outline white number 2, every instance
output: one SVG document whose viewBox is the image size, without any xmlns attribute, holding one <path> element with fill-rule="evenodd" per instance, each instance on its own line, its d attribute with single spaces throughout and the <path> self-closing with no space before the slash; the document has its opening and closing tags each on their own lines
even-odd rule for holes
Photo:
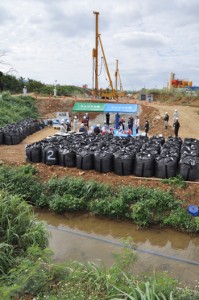
<svg viewBox="0 0 199 300">
<path fill-rule="evenodd" d="M 47 159 L 50 160 L 55 160 L 55 157 L 52 155 L 54 155 L 54 151 L 52 150 L 48 150 L 47 153 Z"/>
</svg>

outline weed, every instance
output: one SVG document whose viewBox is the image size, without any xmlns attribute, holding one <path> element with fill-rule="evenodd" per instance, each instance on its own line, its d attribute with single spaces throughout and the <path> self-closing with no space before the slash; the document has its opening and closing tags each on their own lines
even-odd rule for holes
<svg viewBox="0 0 199 300">
<path fill-rule="evenodd" d="M 183 179 L 181 175 L 177 175 L 176 177 L 172 177 L 167 179 L 162 179 L 162 183 L 164 183 L 175 186 L 181 188 L 186 188 L 187 186 L 187 184 L 185 180 Z"/>
</svg>

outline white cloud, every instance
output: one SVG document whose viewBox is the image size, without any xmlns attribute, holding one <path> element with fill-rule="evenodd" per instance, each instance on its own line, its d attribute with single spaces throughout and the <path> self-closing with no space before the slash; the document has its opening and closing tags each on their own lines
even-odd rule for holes
<svg viewBox="0 0 199 300">
<path fill-rule="evenodd" d="M 0 34 L 1 46 L 0 51 L 8 53 L 5 59 L 18 71 L 18 76 L 28 77 L 52 84 L 56 78 L 60 84 L 70 84 L 81 85 L 86 83 L 92 88 L 92 50 L 95 46 L 95 17 L 92 11 L 99 11 L 99 30 L 112 79 L 114 82 L 115 60 L 119 59 L 119 66 L 123 87 L 127 89 L 138 89 L 144 86 L 149 88 L 166 86 L 170 71 L 175 72 L 177 77 L 188 79 L 198 86 L 199 26 L 198 16 L 199 4 L 198 0 L 187 1 L 181 0 L 169 0 L 165 1 L 153 0 L 144 0 L 140 1 L 132 0 L 99 0 L 59 0 L 55 1 L 47 0 L 8 0 L 0 5 Z M 99 81 L 99 85 L 105 87 L 109 85 L 103 69 Z M 101 61 L 101 52 L 98 60 Z M 99 69 L 102 63 L 99 62 Z"/>
</svg>

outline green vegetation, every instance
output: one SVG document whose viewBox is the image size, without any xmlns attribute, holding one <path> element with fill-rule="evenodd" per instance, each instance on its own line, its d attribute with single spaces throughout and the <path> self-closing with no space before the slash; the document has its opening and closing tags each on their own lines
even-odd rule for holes
<svg viewBox="0 0 199 300">
<path fill-rule="evenodd" d="M 59 212 L 89 209 L 94 212 L 117 218 L 129 217 L 142 226 L 148 226 L 155 217 L 155 222 L 162 222 L 162 217 L 166 225 L 173 223 L 177 227 L 182 224 L 181 229 L 185 230 L 185 223 L 194 226 L 193 220 L 189 216 L 181 207 L 181 202 L 175 200 L 171 193 L 163 193 L 159 190 L 140 187 L 133 189 L 129 187 L 122 187 L 116 191 L 110 187 L 93 181 L 87 182 L 81 179 L 65 177 L 59 179 L 54 177 L 46 183 L 40 182 L 36 176 L 36 170 L 31 164 L 15 168 L 4 166 L 0 166 L 0 299 L 11 300 L 17 299 L 24 300 L 30 297 L 39 300 L 47 299 L 51 300 L 60 299 L 66 300 L 87 299 L 93 300 L 118 299 L 134 299 L 161 300 L 169 299 L 180 300 L 191 299 L 196 300 L 199 296 L 199 291 L 186 288 L 179 288 L 176 280 L 170 278 L 165 274 L 144 275 L 136 276 L 133 272 L 133 267 L 138 257 L 125 244 L 129 245 L 131 241 L 124 241 L 124 249 L 119 253 L 115 254 L 115 262 L 110 268 L 106 268 L 103 263 L 96 264 L 89 262 L 85 264 L 75 261 L 59 265 L 52 263 L 52 252 L 46 247 L 48 236 L 44 228 L 44 223 L 36 221 L 31 208 L 25 200 L 33 204 L 51 208 Z M 162 214 L 157 220 L 157 216 L 163 210 L 167 215 Z M 143 217 L 142 212 L 144 202 L 146 210 Z M 149 223 L 143 223 L 146 218 Z M 199 230 L 199 221 L 196 222 Z"/>
<path fill-rule="evenodd" d="M 167 192 L 157 189 L 147 188 L 143 186 L 134 187 L 124 186 L 113 188 L 107 185 L 93 181 L 87 181 L 72 177 L 53 177 L 46 183 L 39 181 L 35 173 L 36 171 L 32 165 L 27 165 L 16 168 L 3 166 L 0 167 L 0 188 L 6 188 L 9 192 L 19 196 L 29 203 L 38 207 L 44 208 L 48 208 L 58 213 L 81 211 L 88 211 L 96 215 L 102 215 L 111 218 L 123 219 L 127 218 L 136 224 L 140 227 L 148 227 L 155 224 L 162 226 L 170 226 L 188 232 L 199 232 L 199 217 L 193 217 L 187 212 L 183 206 L 183 201 L 175 198 L 172 188 Z M 171 179 L 171 184 L 185 188 L 184 181 L 180 178 Z"/>
<path fill-rule="evenodd" d="M 1 127 L 5 125 L 18 122 L 28 118 L 37 118 L 38 116 L 38 112 L 36 107 L 34 98 L 33 98 L 29 96 L 21 96 L 15 97 L 17 96 L 11 96 L 9 92 L 3 92 L 0 96 L 0 105 L 1 109 L 0 110 L 0 127 Z"/>
<path fill-rule="evenodd" d="M 186 188 L 187 184 L 185 180 L 181 177 L 183 176 L 177 175 L 176 177 L 172 177 L 167 179 L 162 179 L 162 182 L 170 185 L 173 186 L 181 188 Z"/>
</svg>

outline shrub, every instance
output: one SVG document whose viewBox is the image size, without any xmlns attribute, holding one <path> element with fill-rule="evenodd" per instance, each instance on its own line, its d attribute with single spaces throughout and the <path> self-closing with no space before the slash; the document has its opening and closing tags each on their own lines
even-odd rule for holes
<svg viewBox="0 0 199 300">
<path fill-rule="evenodd" d="M 105 184 L 96 182 L 97 181 L 91 180 L 87 182 L 86 181 L 83 187 L 83 193 L 88 201 L 89 200 L 100 198 L 106 198 L 106 197 L 114 194 L 113 189 L 109 186 Z"/>
<path fill-rule="evenodd" d="M 58 194 L 61 196 L 68 193 L 73 195 L 76 197 L 80 197 L 84 196 L 84 192 L 83 190 L 85 183 L 83 179 L 79 179 L 71 177 L 62 177 L 61 179 L 56 177 L 54 177 L 48 181 L 47 186 L 47 194 L 51 195 L 54 193 Z"/>
<path fill-rule="evenodd" d="M 57 195 L 59 194 L 54 194 L 50 200 L 50 209 L 51 209 L 56 212 L 61 213 L 65 212 L 66 211 L 74 211 L 85 210 L 86 208 L 86 203 L 84 199 L 75 197 L 73 195 L 69 194 L 64 194 L 63 196 Z"/>
<path fill-rule="evenodd" d="M 176 209 L 171 211 L 171 212 L 168 217 L 166 217 L 164 221 L 164 225 L 168 225 L 181 230 L 191 232 L 197 232 L 199 229 L 199 224 L 198 217 L 195 218 L 195 221 L 194 219 L 184 208 L 180 207 L 179 207 Z"/>
<path fill-rule="evenodd" d="M 181 175 L 177 175 L 176 177 L 172 177 L 167 179 L 162 179 L 162 182 L 167 184 L 181 188 L 185 188 L 187 185 L 186 181 L 185 181 Z"/>
</svg>

